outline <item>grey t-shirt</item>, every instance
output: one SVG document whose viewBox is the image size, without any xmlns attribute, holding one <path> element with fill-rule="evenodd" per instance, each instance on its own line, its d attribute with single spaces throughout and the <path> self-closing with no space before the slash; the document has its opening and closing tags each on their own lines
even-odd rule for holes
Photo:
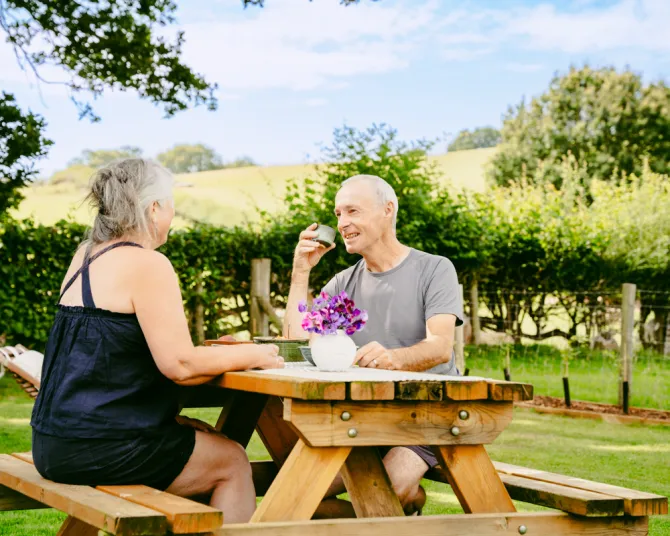
<svg viewBox="0 0 670 536">
<path fill-rule="evenodd" d="M 352 338 L 359 347 L 375 340 L 389 349 L 413 346 L 426 338 L 426 321 L 436 314 L 452 314 L 456 316 L 456 325 L 462 325 L 463 307 L 456 271 L 451 261 L 447 258 L 411 249 L 408 255 L 396 268 L 380 273 L 368 271 L 363 259 L 351 267 L 339 273 L 327 283 L 322 290 L 332 296 L 345 290 L 357 307 L 368 311 L 368 322 L 361 331 L 355 333 Z M 456 375 L 455 359 L 452 351 L 452 359 L 427 371 L 433 373 Z"/>
</svg>

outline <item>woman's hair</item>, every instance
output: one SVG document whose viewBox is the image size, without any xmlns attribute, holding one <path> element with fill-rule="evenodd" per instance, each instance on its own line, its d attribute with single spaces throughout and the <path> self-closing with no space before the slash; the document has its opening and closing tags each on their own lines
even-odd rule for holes
<svg viewBox="0 0 670 536">
<path fill-rule="evenodd" d="M 163 203 L 172 199 L 173 176 L 170 172 L 154 161 L 146 159 L 131 158 L 114 162 L 100 169 L 90 178 L 90 191 L 86 198 L 97 213 L 88 238 L 95 244 L 106 242 L 130 234 L 152 234 L 148 214 L 153 202 Z"/>
</svg>

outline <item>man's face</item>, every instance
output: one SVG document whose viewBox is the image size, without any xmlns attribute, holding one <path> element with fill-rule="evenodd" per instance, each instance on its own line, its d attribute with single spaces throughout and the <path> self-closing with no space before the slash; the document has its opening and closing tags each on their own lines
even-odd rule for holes
<svg viewBox="0 0 670 536">
<path fill-rule="evenodd" d="M 343 238 L 347 252 L 360 254 L 380 239 L 384 232 L 390 227 L 392 210 L 380 203 L 374 189 L 370 184 L 360 182 L 346 185 L 337 193 L 335 201 L 335 213 L 338 220 L 338 229 Z"/>
</svg>

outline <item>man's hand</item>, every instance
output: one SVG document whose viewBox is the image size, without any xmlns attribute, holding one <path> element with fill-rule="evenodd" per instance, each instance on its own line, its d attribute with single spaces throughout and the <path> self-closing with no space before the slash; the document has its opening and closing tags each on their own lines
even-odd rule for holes
<svg viewBox="0 0 670 536">
<path fill-rule="evenodd" d="M 318 263 L 324 255 L 335 247 L 334 243 L 328 248 L 313 240 L 319 235 L 315 230 L 318 224 L 314 223 L 301 232 L 294 254 L 293 267 L 293 273 L 308 274 Z"/>
<path fill-rule="evenodd" d="M 365 345 L 359 349 L 356 355 L 356 362 L 361 367 L 374 368 L 390 370 L 400 370 L 400 368 L 394 360 L 392 351 L 387 349 L 379 343 L 374 341 Z"/>
</svg>

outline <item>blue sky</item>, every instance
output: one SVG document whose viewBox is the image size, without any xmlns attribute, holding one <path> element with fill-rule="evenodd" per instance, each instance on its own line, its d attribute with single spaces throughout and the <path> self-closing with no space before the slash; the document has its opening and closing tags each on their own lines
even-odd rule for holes
<svg viewBox="0 0 670 536">
<path fill-rule="evenodd" d="M 102 121 L 96 124 L 78 120 L 76 111 L 61 86 L 37 85 L 30 75 L 19 70 L 9 45 L 0 42 L 0 88 L 14 93 L 21 105 L 43 115 L 48 123 L 47 134 L 55 143 L 47 158 L 38 165 L 45 176 L 63 167 L 83 150 L 138 145 L 151 157 L 176 143 L 204 143 L 216 149 L 226 161 L 245 154 L 266 165 L 301 163 L 319 158 L 318 144 L 330 142 L 333 129 L 345 123 L 362 128 L 381 121 L 396 127 L 402 139 L 441 138 L 435 152 L 443 152 L 447 140 L 461 129 L 487 125 L 499 126 L 506 107 L 544 91 L 555 72 L 564 72 L 572 65 L 631 67 L 648 81 L 670 78 L 670 0 L 540 0 L 536 1 L 432 0 L 362 0 L 358 5 L 342 7 L 337 0 L 266 0 L 266 8 L 242 8 L 240 0 L 179 0 L 178 24 L 169 31 L 185 31 L 184 61 L 218 85 L 219 110 L 192 109 L 165 120 L 160 109 L 130 93 L 108 92 L 93 104 Z M 64 78 L 57 70 L 44 73 L 50 79 Z"/>
</svg>

